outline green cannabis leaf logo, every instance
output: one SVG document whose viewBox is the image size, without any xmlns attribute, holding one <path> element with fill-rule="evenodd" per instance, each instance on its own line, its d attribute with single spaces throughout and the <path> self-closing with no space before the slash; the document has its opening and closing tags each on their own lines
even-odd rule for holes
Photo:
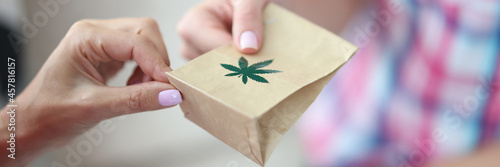
<svg viewBox="0 0 500 167">
<path fill-rule="evenodd" d="M 278 73 L 283 71 L 264 69 L 260 69 L 269 65 L 273 62 L 273 60 L 269 60 L 256 63 L 252 65 L 248 66 L 248 61 L 243 57 L 241 57 L 238 62 L 239 66 L 239 68 L 235 66 L 228 64 L 221 64 L 222 67 L 228 70 L 233 71 L 233 73 L 226 74 L 225 76 L 231 77 L 232 76 L 238 76 L 238 78 L 242 78 L 243 83 L 246 84 L 249 78 L 255 81 L 263 83 L 269 83 L 265 78 L 258 75 L 256 74 L 265 74 Z"/>
</svg>

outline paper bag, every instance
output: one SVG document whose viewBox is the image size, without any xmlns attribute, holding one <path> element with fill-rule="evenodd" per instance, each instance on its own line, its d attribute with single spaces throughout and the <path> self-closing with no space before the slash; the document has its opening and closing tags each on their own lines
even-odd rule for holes
<svg viewBox="0 0 500 167">
<path fill-rule="evenodd" d="M 356 51 L 356 47 L 324 29 L 276 5 L 271 3 L 266 8 L 263 14 L 264 24 L 264 38 L 262 51 L 254 55 L 245 55 L 237 51 L 234 45 L 230 44 L 211 51 L 191 61 L 185 65 L 167 74 L 171 83 L 181 91 L 184 100 L 180 105 L 186 117 L 219 139 L 260 165 L 264 166 L 283 134 L 292 127 L 292 126 L 315 99 L 325 85 L 335 73 Z"/>
</svg>

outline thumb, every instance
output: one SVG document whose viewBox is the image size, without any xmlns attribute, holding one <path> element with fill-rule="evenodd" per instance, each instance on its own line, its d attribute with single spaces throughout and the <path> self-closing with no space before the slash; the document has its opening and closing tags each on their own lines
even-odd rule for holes
<svg viewBox="0 0 500 167">
<path fill-rule="evenodd" d="M 129 114 L 145 111 L 149 111 L 161 109 L 171 107 L 176 105 L 182 102 L 182 97 L 180 93 L 177 89 L 171 85 L 166 83 L 155 81 L 122 87 L 103 87 L 101 93 L 102 100 L 101 104 L 108 106 L 104 107 L 108 111 L 100 112 L 104 114 L 104 117 L 109 118 Z"/>
<path fill-rule="evenodd" d="M 233 19 L 233 38 L 236 45 L 240 51 L 246 54 L 251 54 L 255 53 L 259 51 L 262 45 L 263 37 L 263 32 L 262 11 L 264 7 L 268 2 L 268 0 L 232 0 L 234 10 Z"/>
</svg>

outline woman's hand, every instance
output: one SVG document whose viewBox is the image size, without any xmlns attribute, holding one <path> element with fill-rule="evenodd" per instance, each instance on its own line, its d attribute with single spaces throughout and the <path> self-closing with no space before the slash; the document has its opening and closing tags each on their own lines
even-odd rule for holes
<svg viewBox="0 0 500 167">
<path fill-rule="evenodd" d="M 9 107 L 4 108 L 0 114 L 0 142 L 1 150 L 0 166 L 12 165 L 17 166 L 25 164 L 45 150 L 60 144 L 64 144 L 77 135 L 85 131 L 98 123 L 102 120 L 122 115 L 165 108 L 178 104 L 182 101 L 180 94 L 168 81 L 165 72 L 171 71 L 167 51 L 157 24 L 153 19 L 145 18 L 124 18 L 126 19 L 103 20 L 86 20 L 75 23 L 45 63 L 35 78 L 23 92 L 16 99 L 17 106 L 15 114 L 16 123 L 15 128 L 16 160 L 7 159 L 7 141 L 10 133 L 6 127 L 10 118 Z M 122 68 L 124 61 L 133 60 L 139 65 L 128 81 L 127 86 L 119 87 L 108 87 L 105 82 Z"/>
<path fill-rule="evenodd" d="M 207 0 L 189 11 L 180 22 L 178 26 L 178 30 L 184 41 L 181 50 L 182 55 L 189 59 L 193 59 L 202 54 L 223 45 L 233 41 L 241 52 L 247 54 L 252 54 L 258 52 L 262 46 L 263 36 L 263 30 L 262 11 L 270 0 Z"/>
</svg>

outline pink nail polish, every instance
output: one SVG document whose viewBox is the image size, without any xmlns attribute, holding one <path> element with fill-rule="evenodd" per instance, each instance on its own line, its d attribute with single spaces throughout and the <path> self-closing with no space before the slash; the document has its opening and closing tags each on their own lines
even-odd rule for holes
<svg viewBox="0 0 500 167">
<path fill-rule="evenodd" d="M 173 90 L 166 90 L 159 93 L 159 103 L 163 106 L 171 106 L 176 105 L 182 102 L 182 97 L 179 91 L 177 90 L 171 89 Z"/>
<path fill-rule="evenodd" d="M 240 45 L 243 50 L 248 49 L 253 49 L 257 50 L 258 48 L 258 43 L 256 34 L 252 31 L 246 31 L 242 33 L 240 39 Z"/>
</svg>

